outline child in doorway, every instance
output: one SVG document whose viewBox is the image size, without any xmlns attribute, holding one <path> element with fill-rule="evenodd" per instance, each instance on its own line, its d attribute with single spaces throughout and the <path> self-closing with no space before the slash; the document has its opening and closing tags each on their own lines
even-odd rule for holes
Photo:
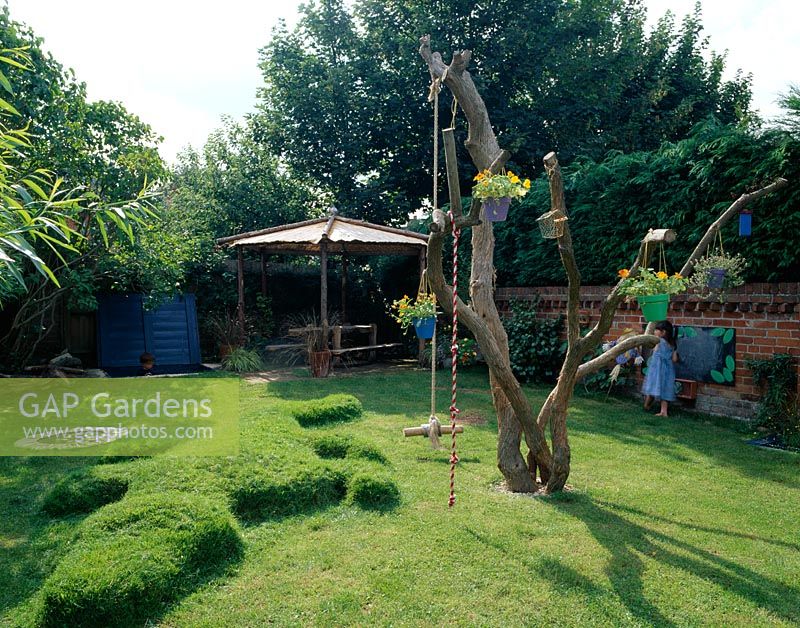
<svg viewBox="0 0 800 628">
<path fill-rule="evenodd" d="M 661 340 L 648 361 L 648 369 L 641 392 L 645 395 L 644 407 L 648 411 L 655 398 L 660 399 L 660 411 L 656 416 L 668 417 L 669 402 L 675 400 L 675 364 L 679 359 L 677 348 L 677 340 L 675 336 L 673 325 L 668 321 L 661 321 L 656 324 L 655 335 Z"/>
</svg>

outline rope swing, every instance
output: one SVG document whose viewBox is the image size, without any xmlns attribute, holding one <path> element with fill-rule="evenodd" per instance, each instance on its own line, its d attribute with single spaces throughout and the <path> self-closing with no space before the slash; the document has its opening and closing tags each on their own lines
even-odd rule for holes
<svg viewBox="0 0 800 628">
<path fill-rule="evenodd" d="M 432 446 L 437 449 L 441 447 L 438 436 L 451 433 L 450 472 L 450 489 L 448 507 L 455 505 L 455 467 L 459 460 L 456 445 L 456 433 L 463 433 L 463 426 L 455 424 L 459 411 L 457 404 L 458 322 L 458 251 L 460 230 L 456 225 L 452 210 L 448 214 L 453 226 L 453 277 L 452 300 L 451 377 L 452 378 L 450 412 L 450 425 L 442 426 L 436 416 L 436 345 L 437 335 L 435 327 L 431 345 L 431 409 L 428 423 L 415 428 L 407 428 L 403 430 L 405 436 L 423 435 L 430 438 Z M 433 156 L 433 189 L 432 201 L 434 213 L 438 208 L 438 192 L 439 114 L 438 97 L 445 75 L 432 81 L 429 92 L 428 101 L 432 103 L 434 111 Z M 427 276 L 427 271 L 423 271 L 420 283 L 420 291 L 431 292 Z M 457 108 L 457 101 L 453 100 L 451 128 L 454 126 Z"/>
</svg>

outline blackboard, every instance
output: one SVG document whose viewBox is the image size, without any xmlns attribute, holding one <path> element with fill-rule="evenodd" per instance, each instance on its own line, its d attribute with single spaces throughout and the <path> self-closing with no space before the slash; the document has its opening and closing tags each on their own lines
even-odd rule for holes
<svg viewBox="0 0 800 628">
<path fill-rule="evenodd" d="M 735 328 L 713 327 L 677 326 L 679 362 L 676 366 L 676 378 L 681 379 L 687 379 L 711 383 L 733 386 L 735 381 Z"/>
</svg>

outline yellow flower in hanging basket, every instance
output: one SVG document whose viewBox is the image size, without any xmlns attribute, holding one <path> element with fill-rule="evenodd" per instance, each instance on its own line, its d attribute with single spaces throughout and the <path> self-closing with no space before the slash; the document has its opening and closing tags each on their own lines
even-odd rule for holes
<svg viewBox="0 0 800 628">
<path fill-rule="evenodd" d="M 502 174 L 493 174 L 487 169 L 477 174 L 474 179 L 477 183 L 473 188 L 472 193 L 474 197 L 479 199 L 496 198 L 520 198 L 526 195 L 530 188 L 530 179 L 521 180 L 518 175 L 510 171 Z"/>
<path fill-rule="evenodd" d="M 413 325 L 413 319 L 423 319 L 432 317 L 436 315 L 436 302 L 434 294 L 419 294 L 415 300 L 410 299 L 409 295 L 404 295 L 402 299 L 395 300 L 391 303 L 389 314 L 395 320 L 405 329 Z"/>
<path fill-rule="evenodd" d="M 651 268 L 639 268 L 638 272 L 625 269 L 618 271 L 618 275 L 622 278 L 620 285 L 620 293 L 627 296 L 643 296 L 661 294 L 678 294 L 686 290 L 687 282 L 678 272 L 670 276 L 664 271 L 655 271 Z"/>
</svg>

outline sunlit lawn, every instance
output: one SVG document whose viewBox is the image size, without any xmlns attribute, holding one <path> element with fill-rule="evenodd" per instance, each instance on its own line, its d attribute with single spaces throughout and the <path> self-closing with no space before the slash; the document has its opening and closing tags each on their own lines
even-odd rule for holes
<svg viewBox="0 0 800 628">
<path fill-rule="evenodd" d="M 790 625 L 800 624 L 800 455 L 749 447 L 741 433 L 678 413 L 668 420 L 644 414 L 632 400 L 577 398 L 571 414 L 572 491 L 548 499 L 513 496 L 496 490 L 500 477 L 495 465 L 495 426 L 484 372 L 475 371 L 462 375 L 459 405 L 465 418 L 486 418 L 486 425 L 469 425 L 458 441 L 457 505 L 448 510 L 448 452 L 431 450 L 426 439 L 404 439 L 400 429 L 426 421 L 429 403 L 428 374 L 422 370 L 242 386 L 243 450 L 279 465 L 317 458 L 307 443 L 309 435 L 330 431 L 355 435 L 376 445 L 388 459 L 388 471 L 402 490 L 402 503 L 390 512 L 369 512 L 343 502 L 326 509 L 287 518 L 242 523 L 245 557 L 228 572 L 184 595 L 151 620 L 171 626 L 345 625 L 605 625 L 609 626 Z M 0 459 L 0 616 L 11 625 L 35 622 L 36 592 L 66 551 L 82 516 L 53 520 L 39 511 L 43 491 L 67 471 L 91 460 Z M 363 402 L 367 415 L 357 422 L 312 430 L 301 429 L 288 413 L 290 402 L 334 392 L 351 392 Z M 203 493 L 214 471 L 174 458 L 158 477 L 139 460 L 113 464 L 132 478 L 131 492 L 154 491 L 180 477 L 181 490 Z M 444 418 L 450 390 L 439 391 L 440 418 Z M 546 390 L 529 389 L 533 404 L 542 403 Z"/>
</svg>

